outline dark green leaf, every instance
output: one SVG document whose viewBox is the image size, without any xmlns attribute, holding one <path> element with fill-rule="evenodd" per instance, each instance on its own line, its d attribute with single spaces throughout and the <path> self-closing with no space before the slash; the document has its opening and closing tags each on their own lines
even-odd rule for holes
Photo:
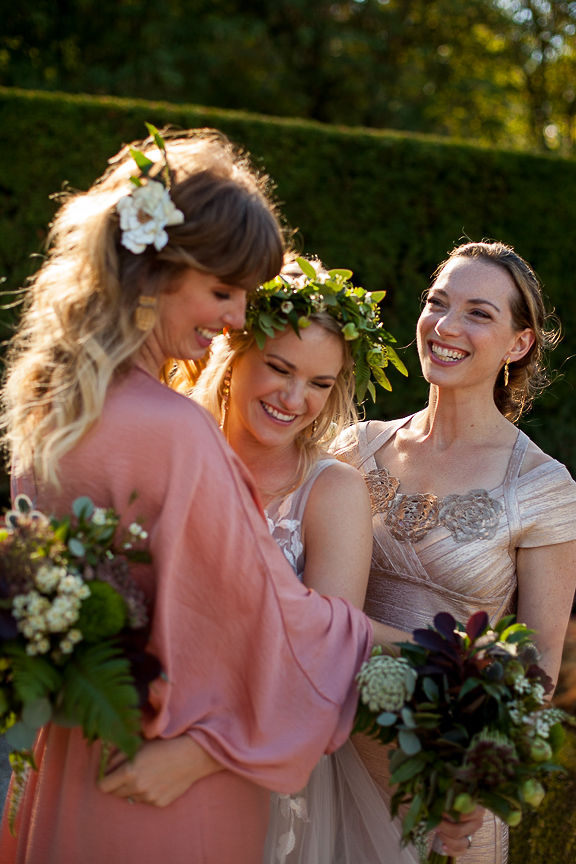
<svg viewBox="0 0 576 864">
<path fill-rule="evenodd" d="M 111 743 L 130 756 L 134 755 L 139 745 L 139 735 L 140 715 L 138 709 L 138 695 L 132 681 L 128 660 L 118 654 L 118 650 L 113 643 L 106 642 L 78 648 L 64 671 L 64 684 L 60 709 L 62 713 L 78 719 L 88 740 L 100 738 Z"/>
<path fill-rule="evenodd" d="M 58 671 L 52 663 L 40 656 L 29 657 L 22 646 L 16 643 L 5 643 L 3 647 L 5 654 L 11 658 L 14 689 L 19 699 L 25 704 L 33 702 L 37 699 L 47 697 L 59 691 L 62 679 Z"/>
<path fill-rule="evenodd" d="M 136 163 L 139 169 L 146 175 L 154 164 L 154 162 L 147 157 L 141 152 L 133 148 L 130 148 L 130 153 L 132 157 Z"/>
<path fill-rule="evenodd" d="M 402 764 L 391 773 L 390 781 L 392 784 L 403 783 L 417 775 L 426 767 L 427 761 L 421 754 L 404 760 Z M 390 767 L 392 768 L 392 763 Z"/>
</svg>

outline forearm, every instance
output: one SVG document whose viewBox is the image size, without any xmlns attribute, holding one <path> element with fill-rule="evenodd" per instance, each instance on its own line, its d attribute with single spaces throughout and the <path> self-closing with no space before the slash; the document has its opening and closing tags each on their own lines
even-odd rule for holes
<svg viewBox="0 0 576 864">
<path fill-rule="evenodd" d="M 398 650 L 394 647 L 394 643 L 412 641 L 411 635 L 401 630 L 374 620 L 370 619 L 373 626 L 374 634 L 374 643 L 380 645 L 385 649 L 392 649 L 396 654 Z"/>
</svg>

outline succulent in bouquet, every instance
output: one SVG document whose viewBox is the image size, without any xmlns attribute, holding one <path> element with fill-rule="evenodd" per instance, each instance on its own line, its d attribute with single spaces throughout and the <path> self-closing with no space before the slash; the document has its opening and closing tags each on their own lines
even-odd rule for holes
<svg viewBox="0 0 576 864">
<path fill-rule="evenodd" d="M 546 792 L 542 781 L 552 772 L 562 770 L 555 757 L 564 739 L 564 726 L 576 722 L 567 713 L 550 705 L 546 698 L 553 684 L 538 663 L 539 656 L 532 639 L 533 632 L 509 615 L 492 627 L 485 612 L 476 612 L 463 627 L 448 612 L 435 615 L 433 626 L 413 631 L 414 643 L 398 643 L 400 656 L 388 656 L 377 647 L 357 677 L 360 698 L 354 731 L 366 733 L 389 745 L 391 783 L 396 787 L 390 804 L 393 816 L 402 811 L 402 841 L 415 843 L 423 863 L 436 864 L 452 860 L 429 848 L 429 834 L 447 814 L 453 820 L 481 804 L 511 826 L 517 825 L 527 807 L 538 807 Z"/>
</svg>

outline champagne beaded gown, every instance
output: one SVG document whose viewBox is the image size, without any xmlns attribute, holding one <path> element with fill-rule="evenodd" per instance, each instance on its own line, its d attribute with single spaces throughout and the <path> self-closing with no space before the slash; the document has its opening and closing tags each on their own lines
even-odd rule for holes
<svg viewBox="0 0 576 864">
<path fill-rule="evenodd" d="M 448 611 L 459 621 L 465 622 L 474 611 L 485 610 L 494 623 L 506 614 L 514 612 L 517 586 L 516 567 L 516 550 L 565 542 L 576 538 L 576 485 L 565 467 L 555 460 L 547 461 L 522 474 L 522 462 L 531 440 L 519 430 L 502 485 L 492 490 L 473 490 L 466 494 L 448 495 L 441 499 L 432 494 L 403 494 L 398 480 L 375 462 L 375 455 L 411 417 L 378 425 L 383 428 L 369 442 L 368 423 L 359 424 L 357 445 L 348 450 L 344 439 L 337 451 L 364 473 L 372 498 L 374 546 L 365 609 L 369 616 L 386 624 L 409 631 L 429 624 L 437 612 Z M 508 837 L 506 827 L 491 814 L 487 812 L 483 826 L 474 836 L 472 846 L 466 854 L 458 859 L 459 864 L 503 864 L 507 858 Z M 387 771 L 388 761 L 381 745 L 357 735 L 354 745 L 387 802 L 390 796 Z"/>
</svg>

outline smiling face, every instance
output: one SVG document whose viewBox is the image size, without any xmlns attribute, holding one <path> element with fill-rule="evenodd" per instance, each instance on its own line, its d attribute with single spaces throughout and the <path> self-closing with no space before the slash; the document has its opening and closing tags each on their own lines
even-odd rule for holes
<svg viewBox="0 0 576 864">
<path fill-rule="evenodd" d="M 464 387 L 479 386 L 491 393 L 498 373 L 508 357 L 512 363 L 526 354 L 535 338 L 530 328 L 520 331 L 514 329 L 511 310 L 511 301 L 517 289 L 509 273 L 498 265 L 486 261 L 455 256 L 447 263 L 431 287 L 417 326 L 417 342 L 422 371 L 427 381 L 440 387 Z"/>
<path fill-rule="evenodd" d="M 343 365 L 343 350 L 342 339 L 338 334 L 330 332 L 317 323 L 312 323 L 309 327 L 300 331 L 300 337 L 291 330 L 284 331 L 272 339 L 268 339 L 262 352 L 255 344 L 234 363 L 231 380 L 227 430 L 230 442 L 250 440 L 264 446 L 278 446 L 291 445 L 299 434 L 315 420 L 324 408 Z"/>
<path fill-rule="evenodd" d="M 145 353 L 153 358 L 153 364 L 158 369 L 168 358 L 198 360 L 204 355 L 212 339 L 222 331 L 224 327 L 239 328 L 244 325 L 246 305 L 246 292 L 242 287 L 225 284 L 216 276 L 190 268 L 178 276 L 171 287 L 159 295 L 156 322 L 145 344 Z"/>
</svg>

